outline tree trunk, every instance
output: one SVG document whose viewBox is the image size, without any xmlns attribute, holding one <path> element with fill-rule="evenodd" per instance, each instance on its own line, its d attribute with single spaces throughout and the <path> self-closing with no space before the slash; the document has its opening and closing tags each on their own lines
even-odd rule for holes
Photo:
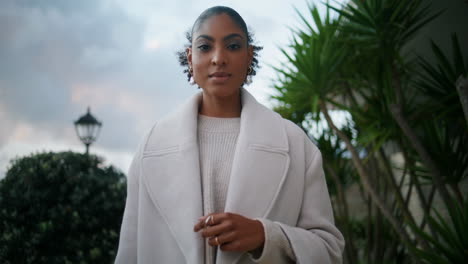
<svg viewBox="0 0 468 264">
<path fill-rule="evenodd" d="M 388 177 L 390 184 L 391 188 L 392 187 L 399 205 L 405 217 L 410 223 L 415 225 L 416 223 L 405 202 L 400 188 L 397 184 L 394 177 L 393 172 L 390 165 L 388 160 L 385 155 L 385 154 L 381 148 L 380 148 L 378 153 L 380 158 L 388 173 Z M 418 239 L 423 239 L 419 237 L 418 237 Z"/>
<path fill-rule="evenodd" d="M 461 192 L 459 187 L 457 183 L 451 183 L 450 186 L 458 201 L 460 205 L 462 205 L 464 201 L 464 198 L 462 192 Z"/>
<path fill-rule="evenodd" d="M 325 105 L 323 101 L 320 102 L 320 108 L 325 117 L 327 122 L 330 127 L 345 144 L 347 149 L 351 153 L 351 157 L 354 165 L 357 170 L 360 177 L 361 182 L 365 190 L 370 196 L 372 200 L 376 205 L 395 230 L 402 242 L 408 246 L 408 248 L 412 248 L 411 240 L 407 232 L 401 225 L 398 220 L 392 214 L 388 207 L 384 204 L 382 200 L 374 189 L 371 185 L 369 180 L 369 176 L 361 160 L 357 151 L 351 143 L 350 139 L 343 132 L 337 128 L 331 119 L 329 115 L 328 110 Z M 415 257 L 412 250 L 407 251 Z"/>
<path fill-rule="evenodd" d="M 428 220 L 430 216 L 430 213 L 432 205 L 433 200 L 435 196 L 436 187 L 433 184 L 428 198 L 428 202 L 427 207 L 424 208 L 424 217 L 421 224 L 419 228 L 422 230 L 424 229 L 425 224 L 429 222 Z M 434 239 L 438 240 L 438 237 L 437 232 L 436 232 L 431 224 L 429 224 L 429 227 L 434 238 Z"/>
<path fill-rule="evenodd" d="M 344 191 L 338 176 L 332 168 L 326 164 L 324 164 L 326 170 L 329 174 L 335 183 L 337 190 L 337 197 L 339 202 L 339 206 L 341 209 L 345 235 L 346 233 L 347 244 L 345 248 L 346 254 L 348 257 L 349 264 L 353 264 L 357 263 L 358 259 L 357 258 L 356 249 L 354 245 L 354 239 L 352 235 L 352 231 L 350 225 L 348 205 L 346 200 Z"/>
<path fill-rule="evenodd" d="M 412 130 L 407 121 L 403 116 L 401 106 L 396 104 L 392 104 L 390 108 L 392 115 L 413 147 L 421 158 L 427 167 L 431 172 L 432 177 L 435 185 L 439 192 L 447 207 L 451 207 L 452 199 L 444 183 L 443 183 L 441 174 L 439 169 L 434 162 L 413 130 Z"/>
</svg>

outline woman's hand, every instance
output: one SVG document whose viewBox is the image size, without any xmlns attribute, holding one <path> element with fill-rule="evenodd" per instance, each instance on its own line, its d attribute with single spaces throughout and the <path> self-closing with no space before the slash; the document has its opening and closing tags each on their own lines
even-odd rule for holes
<svg viewBox="0 0 468 264">
<path fill-rule="evenodd" d="M 214 213 L 200 218 L 198 223 L 194 227 L 194 231 L 198 233 L 201 229 L 201 234 L 204 238 L 208 238 L 209 245 L 214 246 L 220 246 L 220 249 L 224 251 L 242 251 L 240 252 L 251 251 L 260 248 L 262 248 L 265 240 L 264 229 L 262 224 L 260 221 L 247 218 L 237 214 L 231 213 Z"/>
</svg>

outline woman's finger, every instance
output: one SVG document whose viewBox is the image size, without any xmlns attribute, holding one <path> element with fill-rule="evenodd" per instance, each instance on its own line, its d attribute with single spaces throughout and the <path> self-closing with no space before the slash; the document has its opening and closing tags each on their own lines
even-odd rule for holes
<svg viewBox="0 0 468 264">
<path fill-rule="evenodd" d="M 194 226 L 194 232 L 197 232 L 204 227 L 204 221 L 205 217 L 201 218 L 200 217 L 198 221 Z"/>
<path fill-rule="evenodd" d="M 235 239 L 235 232 L 231 231 L 229 232 L 223 233 L 217 236 L 210 237 L 208 240 L 208 244 L 212 246 L 220 246 L 224 244 L 233 242 Z"/>
<path fill-rule="evenodd" d="M 208 219 L 212 214 L 209 215 L 203 216 L 199 218 L 197 223 L 196 223 L 194 227 L 194 231 L 197 232 L 205 227 L 206 227 L 206 221 L 210 219 Z"/>
<path fill-rule="evenodd" d="M 234 240 L 234 241 L 227 243 L 225 243 L 221 244 L 220 249 L 223 251 L 245 251 L 240 249 L 242 249 L 240 240 Z"/>
<path fill-rule="evenodd" d="M 224 220 L 232 218 L 233 214 L 229 213 L 213 213 L 208 215 L 200 217 L 198 221 L 195 225 L 194 227 L 194 231 L 197 232 L 204 228 L 208 226 L 214 226 L 224 221 Z"/>
<path fill-rule="evenodd" d="M 209 227 L 204 229 L 201 233 L 202 236 L 206 238 L 217 236 L 223 233 L 228 232 L 233 230 L 233 226 L 231 222 L 229 220 L 225 220 L 225 221 L 220 223 L 213 226 L 209 226 Z"/>
</svg>

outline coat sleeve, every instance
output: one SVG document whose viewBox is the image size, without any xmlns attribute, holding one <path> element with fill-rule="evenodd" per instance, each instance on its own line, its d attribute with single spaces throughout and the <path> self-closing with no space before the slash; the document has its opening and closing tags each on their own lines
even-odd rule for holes
<svg viewBox="0 0 468 264">
<path fill-rule="evenodd" d="M 270 220 L 263 218 L 257 218 L 262 224 L 264 228 L 265 240 L 264 247 L 260 250 L 256 250 L 249 253 L 250 259 L 255 263 L 280 263 L 284 264 L 289 263 L 296 263 L 296 258 L 293 251 L 290 243 L 286 235 L 279 224 Z"/>
<path fill-rule="evenodd" d="M 115 262 L 117 264 L 137 263 L 137 246 L 138 238 L 137 240 L 138 222 L 138 211 L 139 207 L 138 205 L 140 181 L 141 159 L 146 142 L 149 136 L 149 133 L 140 145 L 137 152 L 134 157 L 129 170 L 127 178 L 127 195 L 125 209 L 121 227 L 118 250 Z"/>
<path fill-rule="evenodd" d="M 306 170 L 304 192 L 302 206 L 297 225 L 294 227 L 277 222 L 281 227 L 290 242 L 298 263 L 319 263 L 324 264 L 341 263 L 344 246 L 344 239 L 341 233 L 334 225 L 333 213 L 323 170 L 321 152 L 309 141 L 305 144 L 310 144 L 312 151 L 308 166 Z"/>
</svg>

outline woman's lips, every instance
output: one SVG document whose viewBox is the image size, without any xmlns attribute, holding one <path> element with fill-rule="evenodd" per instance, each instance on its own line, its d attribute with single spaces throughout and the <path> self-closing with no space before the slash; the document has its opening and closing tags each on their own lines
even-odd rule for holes
<svg viewBox="0 0 468 264">
<path fill-rule="evenodd" d="M 215 82 L 217 82 L 221 83 L 227 81 L 231 76 L 231 74 L 223 72 L 216 72 L 209 75 L 209 78 Z"/>
</svg>

